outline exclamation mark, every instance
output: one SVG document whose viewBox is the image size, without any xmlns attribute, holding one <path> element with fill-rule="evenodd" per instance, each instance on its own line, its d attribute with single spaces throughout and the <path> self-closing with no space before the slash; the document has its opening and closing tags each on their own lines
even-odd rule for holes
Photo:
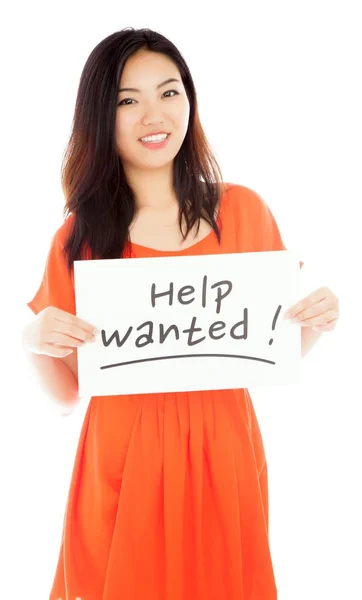
<svg viewBox="0 0 362 600">
<path fill-rule="evenodd" d="M 273 320 L 272 327 L 272 331 L 274 331 L 275 330 L 276 322 L 280 313 L 282 307 L 280 304 L 277 309 Z M 269 345 L 272 345 L 273 341 L 273 339 L 272 337 L 269 341 Z"/>
</svg>

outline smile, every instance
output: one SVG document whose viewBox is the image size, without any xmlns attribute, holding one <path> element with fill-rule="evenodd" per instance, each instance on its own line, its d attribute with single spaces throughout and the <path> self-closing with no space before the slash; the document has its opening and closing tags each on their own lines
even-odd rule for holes
<svg viewBox="0 0 362 600">
<path fill-rule="evenodd" d="M 167 145 L 169 138 L 171 134 L 164 134 L 166 135 L 149 136 L 151 137 L 142 138 L 139 140 L 141 144 L 149 149 L 159 149 L 163 148 Z"/>
</svg>

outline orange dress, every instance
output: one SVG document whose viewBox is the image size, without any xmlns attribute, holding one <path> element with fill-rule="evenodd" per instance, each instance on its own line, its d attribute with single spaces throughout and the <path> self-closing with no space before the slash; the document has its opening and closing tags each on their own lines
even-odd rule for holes
<svg viewBox="0 0 362 600">
<path fill-rule="evenodd" d="M 65 513 L 60 552 L 49 600 L 275 600 L 277 596 L 268 536 L 268 489 L 267 468 L 261 435 L 251 399 L 247 389 L 91 397 L 80 434 Z M 285 250 L 276 222 L 269 208 L 259 195 L 243 185 L 227 184 L 221 199 L 219 217 L 222 227 L 220 246 L 214 232 L 191 247 L 180 251 L 158 251 L 135 244 L 131 245 L 133 257 L 149 257 Z M 61 250 L 72 216 L 62 224 L 53 237 L 41 284 L 34 298 L 28 305 L 35 314 L 50 304 L 75 315 L 74 270 L 69 277 Z"/>
</svg>

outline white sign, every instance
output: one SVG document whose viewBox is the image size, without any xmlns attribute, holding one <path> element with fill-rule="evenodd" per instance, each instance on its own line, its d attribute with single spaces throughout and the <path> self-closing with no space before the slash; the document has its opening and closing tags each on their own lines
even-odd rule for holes
<svg viewBox="0 0 362 600">
<path fill-rule="evenodd" d="M 148 393 L 242 388 L 255 385 L 288 384 L 298 383 L 301 352 L 301 328 L 283 319 L 284 312 L 299 299 L 299 260 L 289 251 L 264 252 L 132 259 L 111 259 L 74 261 L 76 315 L 97 327 L 102 332 L 95 343 L 86 345 L 78 350 L 79 391 L 81 396 L 101 396 Z"/>
</svg>

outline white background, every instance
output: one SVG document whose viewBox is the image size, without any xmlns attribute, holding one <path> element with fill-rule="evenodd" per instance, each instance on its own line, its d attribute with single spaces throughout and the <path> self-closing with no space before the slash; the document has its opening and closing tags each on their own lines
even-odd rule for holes
<svg viewBox="0 0 362 600">
<path fill-rule="evenodd" d="M 296 251 L 304 263 L 305 293 L 327 284 L 340 298 L 341 317 L 336 332 L 326 334 L 302 361 L 302 384 L 250 389 L 264 441 L 269 470 L 270 494 L 270 540 L 280 600 L 357 599 L 362 597 L 361 455 L 361 294 L 359 281 L 361 269 L 361 63 L 362 49 L 360 3 L 349 1 L 222 2 L 210 8 L 210 2 L 151 2 L 104 2 L 15 3 L 2 14 L 1 56 L 2 60 L 1 126 L 2 158 L 1 197 L 2 335 L 0 449 L 1 462 L 0 573 L 1 596 L 9 600 L 27 598 L 47 599 L 56 567 L 66 500 L 75 451 L 87 403 L 86 399 L 71 417 L 61 418 L 35 382 L 20 348 L 20 331 L 32 315 L 26 305 L 38 288 L 52 235 L 61 223 L 63 200 L 60 184 L 60 163 L 69 133 L 80 73 L 90 52 L 101 39 L 126 26 L 154 28 L 173 40 L 188 61 L 197 89 L 202 123 L 223 170 L 225 180 L 250 187 L 262 196 L 274 213 L 287 248 Z"/>
</svg>

